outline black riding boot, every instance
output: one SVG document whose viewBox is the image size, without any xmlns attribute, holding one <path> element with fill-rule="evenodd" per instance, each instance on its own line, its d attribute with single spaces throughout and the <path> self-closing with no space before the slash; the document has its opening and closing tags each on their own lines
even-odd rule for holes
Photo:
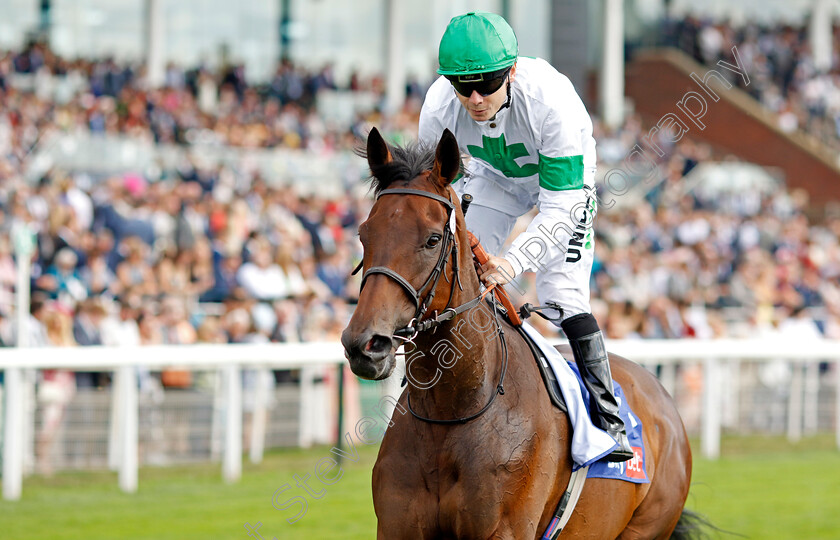
<svg viewBox="0 0 840 540">
<path fill-rule="evenodd" d="M 624 423 L 618 414 L 619 406 L 614 395 L 610 367 L 602 335 L 597 322 L 591 314 L 579 314 L 564 320 L 561 325 L 568 338 L 584 383 L 591 396 L 591 400 L 595 407 L 592 411 L 593 422 L 615 439 L 619 447 L 606 457 L 607 461 L 620 462 L 631 459 L 635 456 L 627 438 Z"/>
</svg>

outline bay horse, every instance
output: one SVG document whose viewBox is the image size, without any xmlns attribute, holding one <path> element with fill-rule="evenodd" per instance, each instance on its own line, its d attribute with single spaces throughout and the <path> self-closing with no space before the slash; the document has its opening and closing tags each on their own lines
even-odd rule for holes
<svg viewBox="0 0 840 540">
<path fill-rule="evenodd" d="M 552 405 L 528 345 L 510 325 L 488 315 L 469 246 L 467 231 L 456 193 L 450 185 L 461 170 L 460 151 L 454 135 L 446 129 L 435 148 L 388 146 L 375 127 L 367 139 L 366 154 L 377 199 L 358 233 L 364 249 L 362 286 L 357 307 L 341 338 L 352 372 L 365 379 L 382 380 L 394 371 L 398 347 L 409 340 L 415 351 L 406 358 L 410 383 L 402 393 L 398 408 L 413 414 L 395 414 L 382 441 L 371 479 L 378 539 L 540 539 L 551 519 L 571 475 L 570 440 L 571 426 L 565 414 Z M 648 484 L 593 478 L 587 480 L 576 508 L 560 537 L 595 539 L 639 539 L 690 538 L 684 531 L 693 514 L 684 510 L 691 474 L 691 453 L 685 430 L 672 400 L 654 376 L 638 364 L 610 354 L 611 370 L 636 415 L 643 421 Z M 559 347 L 571 359 L 569 347 Z"/>
</svg>

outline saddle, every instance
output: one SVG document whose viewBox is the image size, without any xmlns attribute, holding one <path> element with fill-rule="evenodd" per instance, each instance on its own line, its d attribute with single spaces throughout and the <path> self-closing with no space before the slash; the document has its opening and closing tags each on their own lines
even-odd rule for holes
<svg viewBox="0 0 840 540">
<path fill-rule="evenodd" d="M 492 307 L 499 311 L 517 331 L 527 344 L 535 360 L 552 404 L 564 413 L 569 412 L 561 392 L 554 373 L 540 349 L 522 327 L 522 317 L 526 318 L 537 309 L 526 304 L 520 312 L 516 310 L 506 290 L 500 286 L 495 286 L 490 289 L 491 295 L 487 300 Z M 489 257 L 478 240 L 471 232 L 467 231 L 476 269 L 488 261 Z"/>
</svg>

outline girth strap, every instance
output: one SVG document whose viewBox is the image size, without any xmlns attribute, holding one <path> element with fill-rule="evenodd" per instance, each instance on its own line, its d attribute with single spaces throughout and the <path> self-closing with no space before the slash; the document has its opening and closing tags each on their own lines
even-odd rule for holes
<svg viewBox="0 0 840 540">
<path fill-rule="evenodd" d="M 570 519 L 578 501 L 584 486 L 589 468 L 589 465 L 576 470 L 572 473 L 566 490 L 561 498 L 552 520 L 540 540 L 556 540 Z"/>
</svg>

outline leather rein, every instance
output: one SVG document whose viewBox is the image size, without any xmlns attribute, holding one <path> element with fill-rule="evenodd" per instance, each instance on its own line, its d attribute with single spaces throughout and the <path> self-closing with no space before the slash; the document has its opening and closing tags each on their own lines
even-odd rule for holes
<svg viewBox="0 0 840 540">
<path fill-rule="evenodd" d="M 458 246 L 455 236 L 454 226 L 445 226 L 439 257 L 435 266 L 423 284 L 417 289 L 406 279 L 397 272 L 385 266 L 371 267 L 364 272 L 361 283 L 360 292 L 370 274 L 384 274 L 398 283 L 412 300 L 416 308 L 415 313 L 408 325 L 395 331 L 393 336 L 404 341 L 404 345 L 409 343 L 414 344 L 414 339 L 422 332 L 435 329 L 442 324 L 477 306 L 496 287 L 490 287 L 473 299 L 457 307 L 449 307 L 454 296 L 455 284 L 462 290 L 458 264 Z M 467 417 L 443 420 L 427 418 L 418 414 L 411 408 L 410 393 L 407 397 L 408 409 L 415 418 L 428 423 L 448 425 L 466 423 L 480 416 L 489 409 L 497 396 L 505 394 L 503 384 L 507 369 L 508 359 L 508 351 L 503 329 L 499 321 L 499 315 L 494 301 L 494 320 L 503 351 L 503 362 L 499 381 L 490 399 L 481 410 Z M 452 281 L 446 278 L 451 285 L 449 297 L 446 306 L 439 315 L 435 310 L 433 317 L 425 318 L 434 298 L 440 278 L 445 275 L 445 268 L 450 255 L 452 256 Z M 453 223 L 455 206 L 451 200 L 431 192 L 415 189 L 402 188 L 383 190 L 376 199 L 386 195 L 413 195 L 420 196 L 438 201 L 447 208 L 447 223 Z M 364 266 L 362 261 L 350 275 L 354 275 Z M 429 288 L 424 298 L 422 292 Z M 407 383 L 404 378 L 403 386 Z"/>
</svg>

